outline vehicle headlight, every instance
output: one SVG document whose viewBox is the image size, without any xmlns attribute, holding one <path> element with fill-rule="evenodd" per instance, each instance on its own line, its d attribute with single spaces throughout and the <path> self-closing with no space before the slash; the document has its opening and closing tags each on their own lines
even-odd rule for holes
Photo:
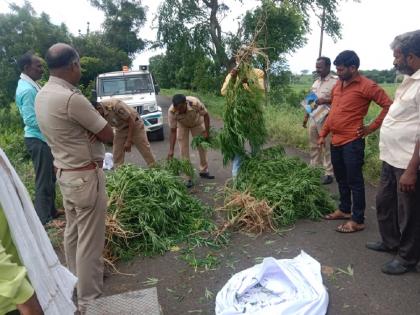
<svg viewBox="0 0 420 315">
<path fill-rule="evenodd" d="M 157 111 L 157 106 L 154 102 L 154 104 L 150 104 L 147 109 L 150 113 L 151 112 Z"/>
</svg>

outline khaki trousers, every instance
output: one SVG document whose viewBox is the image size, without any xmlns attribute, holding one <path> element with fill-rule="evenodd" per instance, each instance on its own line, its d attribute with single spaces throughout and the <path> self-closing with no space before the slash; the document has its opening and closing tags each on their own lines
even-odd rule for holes
<svg viewBox="0 0 420 315">
<path fill-rule="evenodd" d="M 62 193 L 64 206 L 66 214 L 66 225 L 64 235 L 64 247 L 67 264 L 71 272 L 78 276 L 77 291 L 79 308 L 81 311 L 85 310 L 88 302 L 100 296 L 102 292 L 103 282 L 103 253 L 105 238 L 105 220 L 107 204 L 107 198 L 105 188 L 105 176 L 103 170 L 99 169 L 80 171 L 66 171 L 58 170 L 57 175 L 57 179 Z"/>
<path fill-rule="evenodd" d="M 134 124 L 133 137 L 133 143 L 142 156 L 146 162 L 148 166 L 155 164 L 155 159 L 151 151 L 150 144 L 147 138 L 146 131 L 143 124 L 136 123 Z M 121 130 L 117 130 L 114 137 L 113 150 L 113 156 L 115 167 L 121 166 L 124 162 L 125 154 L 124 145 L 127 139 L 128 133 L 128 128 L 126 128 Z"/>
<path fill-rule="evenodd" d="M 315 167 L 321 165 L 321 160 L 325 171 L 325 175 L 333 176 L 334 172 L 333 171 L 333 167 L 331 161 L 331 154 L 330 150 L 331 140 L 331 133 L 325 139 L 325 144 L 323 147 L 319 147 L 317 143 L 319 136 L 319 132 L 317 124 L 312 119 L 308 119 L 308 134 L 309 138 L 310 158 L 310 165 Z"/>
<path fill-rule="evenodd" d="M 190 131 L 193 137 L 197 136 L 201 134 L 206 130 L 203 124 L 190 128 L 183 127 L 178 125 L 177 132 L 177 138 L 180 148 L 180 153 L 182 158 L 185 159 L 190 160 L 189 149 L 190 146 L 189 141 L 189 135 Z M 200 173 L 208 172 L 207 152 L 204 149 L 200 148 L 198 149 L 200 161 Z"/>
</svg>

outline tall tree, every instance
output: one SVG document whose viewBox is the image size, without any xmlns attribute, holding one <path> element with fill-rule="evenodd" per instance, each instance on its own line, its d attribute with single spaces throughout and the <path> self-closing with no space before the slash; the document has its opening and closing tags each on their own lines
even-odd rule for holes
<svg viewBox="0 0 420 315">
<path fill-rule="evenodd" d="M 192 45 L 199 47 L 212 58 L 215 63 L 221 66 L 226 66 L 228 62 L 228 58 L 226 52 L 225 42 L 219 20 L 225 15 L 228 10 L 228 6 L 218 0 L 165 0 L 159 8 L 158 17 L 158 45 L 162 47 L 170 48 L 172 43 L 180 37 L 186 36 L 180 34 L 192 33 L 195 40 Z"/>
<path fill-rule="evenodd" d="M 90 81 L 95 79 L 98 74 L 105 72 L 121 70 L 124 65 L 131 66 L 131 61 L 126 52 L 119 49 L 108 44 L 103 33 L 97 32 L 90 32 L 85 35 L 81 34 L 78 36 L 73 38 L 72 43 L 73 45 L 79 53 L 83 60 L 81 63 L 83 74 L 81 79 L 81 83 L 86 86 Z"/>
<path fill-rule="evenodd" d="M 19 74 L 16 62 L 18 57 L 29 50 L 32 50 L 42 56 L 51 45 L 57 42 L 70 42 L 70 36 L 66 26 L 62 24 L 58 26 L 51 23 L 48 15 L 44 13 L 38 18 L 35 11 L 27 0 L 21 7 L 14 4 L 10 5 L 11 12 L 6 14 L 0 14 L 0 67 L 1 71 L 0 82 L 0 106 L 6 106 L 13 99 Z"/>
<path fill-rule="evenodd" d="M 38 16 L 28 1 L 22 7 L 14 4 L 10 6 L 11 12 L 6 14 L 0 14 L 0 67 L 1 71 L 0 82 L 0 106 L 7 106 L 13 99 L 19 75 L 19 71 L 16 64 L 17 58 L 27 51 L 32 50 L 40 56 L 44 56 L 48 48 L 53 44 L 59 42 L 64 42 L 73 45 L 78 51 L 81 57 L 82 74 L 81 83 L 81 87 L 84 87 L 84 91 L 90 93 L 90 89 L 91 83 L 98 73 L 119 70 L 124 65 L 131 65 L 131 60 L 126 51 L 112 45 L 108 41 L 106 33 L 94 32 L 80 33 L 76 36 L 71 35 L 64 24 L 58 25 L 51 24 L 48 14 L 42 13 Z M 46 73 L 44 78 L 48 78 L 48 73 Z"/>
<path fill-rule="evenodd" d="M 104 27 L 104 34 L 106 39 L 111 46 L 126 52 L 128 55 L 132 56 L 145 48 L 145 41 L 141 39 L 138 35 L 141 28 L 144 24 L 146 20 L 145 10 L 140 1 L 132 0 L 90 0 L 90 3 L 104 12 L 105 16 Z"/>
<path fill-rule="evenodd" d="M 245 16 L 243 22 L 243 38 L 239 41 L 247 43 L 252 41 L 256 41 L 258 47 L 266 48 L 265 51 L 271 61 L 276 62 L 280 61 L 283 55 L 303 46 L 305 42 L 305 32 L 304 17 L 298 8 L 292 4 L 286 2 L 278 4 L 271 0 L 262 0 L 262 5 L 253 11 L 248 11 Z"/>
<path fill-rule="evenodd" d="M 331 37 L 335 40 L 341 37 L 341 30 L 342 26 L 336 13 L 340 4 L 344 0 L 273 0 L 277 3 L 288 3 L 292 4 L 298 8 L 302 13 L 304 17 L 304 21 L 307 32 L 311 31 L 310 26 L 310 20 L 311 13 L 315 15 L 320 23 L 324 22 L 324 31 Z M 358 2 L 361 0 L 352 0 Z M 323 19 L 323 14 L 325 15 Z"/>
<path fill-rule="evenodd" d="M 156 46 L 166 47 L 166 55 L 159 58 L 159 64 L 163 64 L 164 58 L 171 58 L 165 63 L 172 66 L 167 69 L 171 71 L 181 73 L 185 70 L 182 60 L 188 59 L 188 66 L 192 64 L 202 65 L 193 61 L 193 54 L 182 55 L 190 50 L 196 53 L 203 52 L 206 58 L 213 61 L 213 67 L 208 67 L 218 76 L 229 67 L 229 55 L 233 55 L 242 44 L 250 42 L 256 38 L 258 46 L 268 48 L 266 51 L 278 74 L 279 66 L 285 66 L 285 54 L 293 51 L 303 46 L 306 41 L 306 36 L 310 31 L 310 18 L 314 13 L 319 19 L 325 11 L 324 27 L 327 34 L 336 39 L 341 36 L 341 25 L 336 14 L 338 6 L 344 0 L 262 0 L 259 6 L 255 10 L 247 12 L 237 32 L 228 32 L 222 29 L 220 22 L 230 9 L 223 0 L 164 0 L 158 11 L 158 33 Z M 166 78 L 172 76 L 167 72 Z M 190 82 L 196 81 L 192 76 Z M 238 4 L 244 0 L 236 0 Z M 175 59 L 178 63 L 172 63 Z"/>
</svg>

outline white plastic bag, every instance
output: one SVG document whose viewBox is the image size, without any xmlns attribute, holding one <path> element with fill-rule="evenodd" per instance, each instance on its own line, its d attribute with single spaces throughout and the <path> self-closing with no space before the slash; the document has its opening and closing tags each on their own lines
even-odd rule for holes
<svg viewBox="0 0 420 315">
<path fill-rule="evenodd" d="M 216 299 L 216 315 L 237 315 L 241 314 L 264 315 L 322 315 L 326 314 L 329 300 L 327 291 L 322 282 L 320 263 L 301 250 L 301 254 L 292 259 L 285 259 L 277 260 L 271 257 L 267 258 L 260 264 L 235 274 L 218 293 Z"/>
<path fill-rule="evenodd" d="M 103 169 L 106 170 L 110 170 L 112 169 L 114 164 L 113 161 L 113 157 L 112 153 L 107 152 L 105 153 Z"/>
</svg>

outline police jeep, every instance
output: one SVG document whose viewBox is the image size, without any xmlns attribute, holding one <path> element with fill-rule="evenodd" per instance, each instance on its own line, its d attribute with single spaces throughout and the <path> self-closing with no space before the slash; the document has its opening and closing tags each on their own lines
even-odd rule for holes
<svg viewBox="0 0 420 315">
<path fill-rule="evenodd" d="M 164 135 L 162 109 L 157 104 L 156 96 L 160 90 L 158 85 L 154 83 L 151 73 L 146 65 L 141 65 L 138 70 L 130 70 L 124 66 L 122 71 L 112 72 L 99 74 L 96 80 L 96 87 L 97 103 L 112 98 L 116 98 L 124 102 L 129 106 L 134 107 L 143 120 L 149 140 L 155 140 L 159 141 L 164 140 Z"/>
</svg>

